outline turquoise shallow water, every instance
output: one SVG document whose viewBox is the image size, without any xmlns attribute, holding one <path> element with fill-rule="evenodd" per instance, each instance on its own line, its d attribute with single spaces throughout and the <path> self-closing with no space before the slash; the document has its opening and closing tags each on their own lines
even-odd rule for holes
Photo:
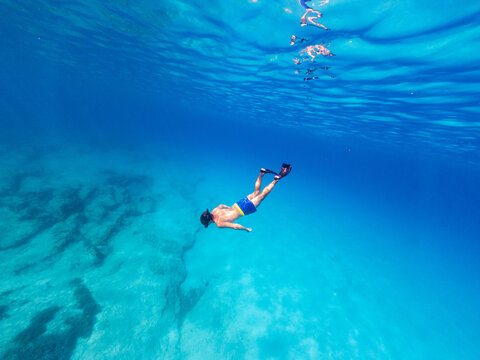
<svg viewBox="0 0 480 360">
<path fill-rule="evenodd" d="M 386 1 L 314 1 L 307 4 L 324 14 L 319 21 L 332 30 L 299 24 L 305 9 L 296 1 L 187 1 L 40 1 L 36 2 L 0 0 L 0 33 L 4 42 L 0 58 L 0 359 L 479 359 L 480 287 L 479 276 L 480 201 L 478 55 L 479 5 L 475 2 Z M 199 214 L 220 204 L 230 205 L 251 192 L 261 166 L 278 170 L 283 161 L 293 164 L 292 174 L 281 180 L 255 214 L 239 219 L 240 224 L 253 228 L 251 233 L 200 226 Z"/>
<path fill-rule="evenodd" d="M 252 233 L 202 228 L 197 219 L 201 211 L 218 203 L 232 203 L 251 189 L 260 163 L 267 162 L 268 155 L 254 160 L 248 157 L 231 162 L 221 153 L 212 164 L 203 162 L 188 145 L 177 143 L 176 149 L 188 150 L 188 159 L 161 147 L 106 148 L 57 140 L 52 143 L 27 143 L 2 151 L 2 229 L 1 270 L 2 334 L 1 350 L 5 358 L 163 358 L 167 359 L 362 358 L 475 358 L 479 314 L 476 306 L 479 296 L 476 257 L 478 249 L 469 235 L 451 230 L 462 223 L 456 218 L 440 224 L 434 220 L 444 215 L 438 210 L 435 219 L 399 211 L 399 205 L 382 203 L 373 196 L 349 194 L 347 184 L 333 183 L 321 168 L 336 167 L 337 148 L 324 144 L 322 167 L 298 165 L 289 177 L 281 181 L 256 213 L 239 222 L 254 229 Z M 375 182 L 371 168 L 361 172 Z"/>
</svg>

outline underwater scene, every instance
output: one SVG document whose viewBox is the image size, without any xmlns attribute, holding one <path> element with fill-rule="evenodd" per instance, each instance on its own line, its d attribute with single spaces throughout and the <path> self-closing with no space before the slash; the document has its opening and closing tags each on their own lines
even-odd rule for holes
<svg viewBox="0 0 480 360">
<path fill-rule="evenodd" d="M 0 113 L 0 359 L 214 359 L 480 359 L 480 77 L 480 5 L 479 1 L 385 0 L 239 0 L 227 1 L 119 0 L 51 1 L 0 0 L 1 70 Z"/>
</svg>

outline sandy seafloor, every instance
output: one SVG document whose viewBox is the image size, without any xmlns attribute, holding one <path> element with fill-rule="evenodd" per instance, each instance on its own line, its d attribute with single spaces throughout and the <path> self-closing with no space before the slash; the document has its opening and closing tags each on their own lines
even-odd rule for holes
<svg viewBox="0 0 480 360">
<path fill-rule="evenodd" d="M 222 202 L 229 205 L 251 191 L 259 166 L 279 167 L 282 159 L 270 164 L 242 161 L 200 168 L 193 153 L 180 159 L 159 149 L 103 148 L 60 142 L 3 144 L 0 153 L 0 235 L 0 353 L 2 359 L 455 359 L 474 359 L 479 353 L 475 345 L 478 311 L 472 313 L 479 295 L 464 284 L 454 286 L 463 274 L 445 259 L 446 245 L 436 252 L 427 242 L 414 248 L 401 245 L 411 234 L 393 213 L 373 213 L 369 204 L 347 200 L 340 190 L 308 175 L 308 169 L 297 167 L 280 183 L 255 214 L 239 222 L 254 229 L 252 233 L 202 228 L 198 220 L 200 212 Z"/>
</svg>

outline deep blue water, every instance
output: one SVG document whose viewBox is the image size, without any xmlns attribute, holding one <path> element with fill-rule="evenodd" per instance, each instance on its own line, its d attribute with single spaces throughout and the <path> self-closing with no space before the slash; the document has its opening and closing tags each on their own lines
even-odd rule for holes
<svg viewBox="0 0 480 360">
<path fill-rule="evenodd" d="M 299 23 L 306 10 L 296 0 L 266 1 L 83 1 L 0 1 L 1 68 L 0 81 L 0 357 L 12 359 L 479 359 L 480 289 L 479 274 L 480 202 L 480 78 L 479 67 L 480 5 L 473 1 L 354 1 L 306 2 L 324 15 L 316 20 L 331 30 Z M 200 213 L 221 204 L 229 205 L 251 192 L 261 166 L 278 170 L 283 161 L 293 164 L 292 174 L 280 181 L 255 214 L 237 220 L 254 230 L 250 233 L 200 226 Z"/>
</svg>

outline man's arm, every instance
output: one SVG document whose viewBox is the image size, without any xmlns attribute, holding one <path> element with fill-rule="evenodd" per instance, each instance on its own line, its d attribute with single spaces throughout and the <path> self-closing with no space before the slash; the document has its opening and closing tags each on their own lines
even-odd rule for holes
<svg viewBox="0 0 480 360">
<path fill-rule="evenodd" d="M 252 230 L 251 228 L 247 228 L 239 224 L 233 223 L 225 222 L 218 225 L 216 225 L 220 228 L 230 228 L 238 230 L 245 230 L 249 232 L 253 231 Z"/>
</svg>

